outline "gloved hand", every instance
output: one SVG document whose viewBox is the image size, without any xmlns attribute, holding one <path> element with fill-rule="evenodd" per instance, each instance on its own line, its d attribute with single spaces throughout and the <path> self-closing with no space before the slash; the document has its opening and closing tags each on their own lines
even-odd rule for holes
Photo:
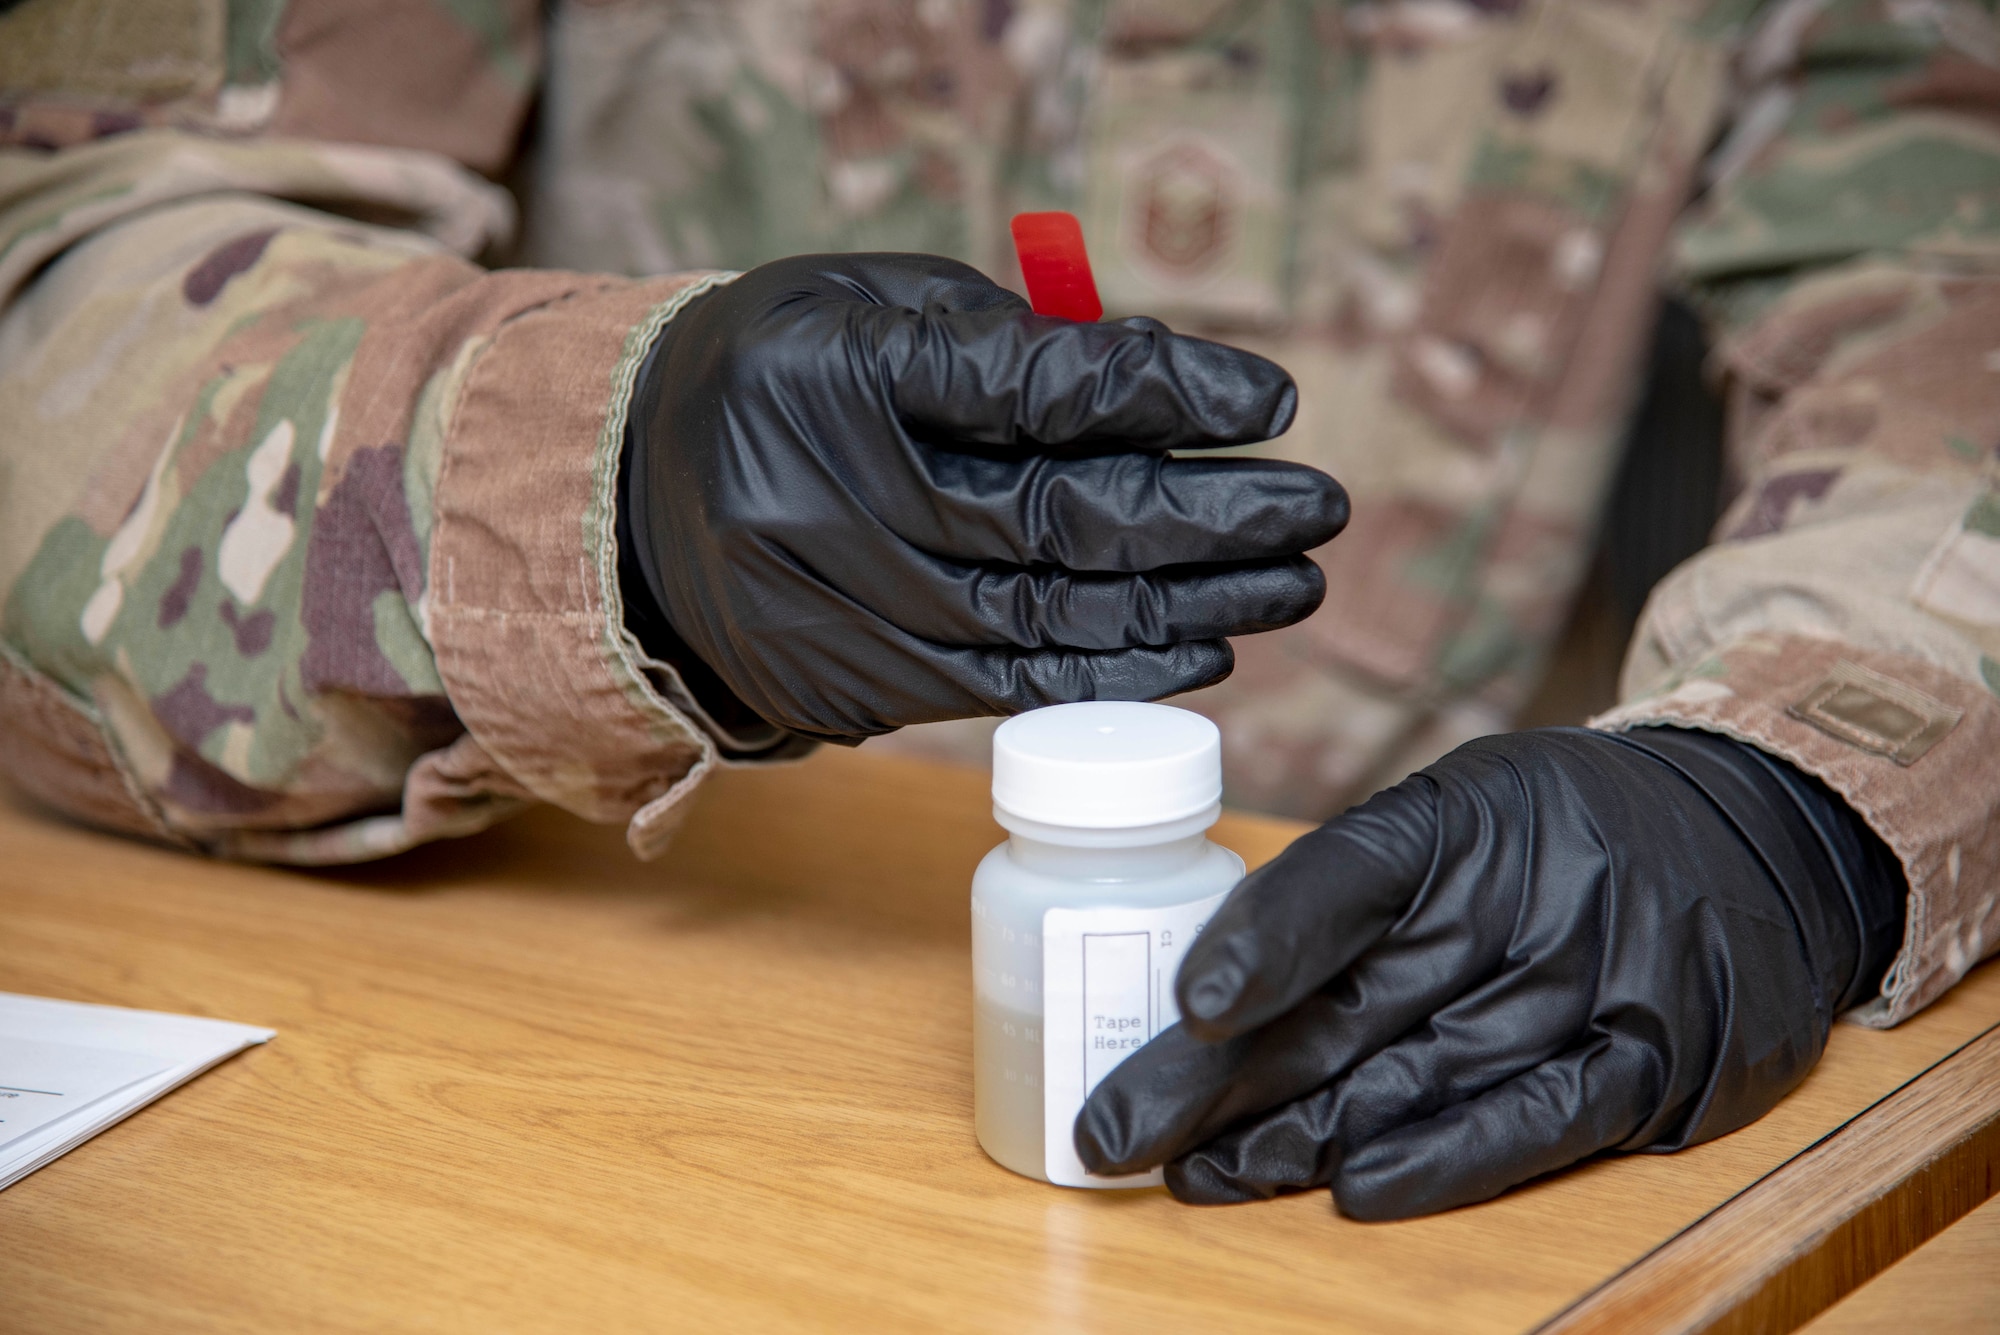
<svg viewBox="0 0 2000 1335">
<path fill-rule="evenodd" d="M 645 584 L 674 633 L 762 719 L 807 736 L 849 741 L 921 721 L 1012 712 L 1067 700 L 1155 698 L 1218 681 L 1234 664 L 1224 638 L 1283 626 L 1307 616 L 1323 598 L 1323 576 L 1303 552 L 1332 538 L 1346 521 L 1346 495 L 1319 470 L 1265 459 L 1170 459 L 1165 451 L 1253 443 L 1286 430 L 1297 394 L 1284 370 L 1247 352 L 1172 333 L 1149 319 L 1085 325 L 1041 316 L 967 266 L 930 256 L 798 256 L 763 265 L 696 300 L 670 323 L 635 389 L 625 485 L 626 520 Z"/>
<path fill-rule="evenodd" d="M 1800 1081 L 1822 1052 L 1833 1016 L 1871 994 L 1900 943 L 1905 882 L 1894 856 L 1832 792 L 1780 761 L 1720 735 L 1655 727 L 1621 735 L 1558 728 L 1477 740 L 1306 836 L 1238 886 L 1186 955 L 1176 986 L 1184 1020 L 1116 1067 L 1092 1093 L 1074 1127 L 1079 1155 L 1091 1172 L 1122 1173 L 1167 1163 L 1167 1184 L 1182 1201 L 1235 1202 L 1330 1183 L 1341 1211 L 1367 1221 L 1407 1217 L 1478 1201 L 1605 1149 L 1673 1151 L 1757 1119 Z"/>
</svg>

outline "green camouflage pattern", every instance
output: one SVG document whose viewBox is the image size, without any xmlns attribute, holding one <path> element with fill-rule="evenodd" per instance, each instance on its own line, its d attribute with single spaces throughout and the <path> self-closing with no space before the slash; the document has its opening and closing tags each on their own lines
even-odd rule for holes
<svg viewBox="0 0 2000 1335">
<path fill-rule="evenodd" d="M 81 711 L 168 828 L 220 851 L 315 861 L 391 850 L 418 836 L 383 824 L 415 759 L 456 743 L 424 616 L 435 441 L 482 334 L 413 317 L 413 292 L 444 302 L 509 226 L 499 194 L 463 168 L 503 168 L 539 77 L 543 128 L 522 184 L 526 258 L 539 266 L 637 275 L 752 263 L 804 249 L 891 248 L 954 254 L 1013 284 L 1005 220 L 1019 208 L 1068 207 L 1082 216 L 1107 305 L 1255 347 L 1293 370 L 1302 391 L 1298 425 L 1266 451 L 1327 467 L 1354 493 L 1354 526 L 1325 552 L 1329 605 L 1300 628 L 1240 641 L 1237 676 L 1187 701 L 1224 725 L 1232 802 L 1316 817 L 1509 720 L 1535 684 L 1588 554 L 1664 263 L 1713 315 L 1729 349 L 1742 349 L 1802 285 L 1871 262 L 1931 275 L 1991 273 L 2000 223 L 2000 47 L 1989 8 L 1967 0 L 1792 0 L 1765 6 L 1674 0 L 624 0 L 555 6 L 545 63 L 533 3 L 410 0 L 375 27 L 336 24 L 336 0 L 177 0 L 195 20 L 171 70 L 77 35 L 110 30 L 136 0 L 29 0 L 0 19 L 0 665 Z M 1730 353 L 1736 440 L 1796 381 Z M 875 743 L 977 758 L 980 729 L 944 725 Z M 1983 458 L 1993 439 L 1955 418 L 1953 448 Z M 450 834 L 488 819 L 473 802 L 429 831 Z"/>
<path fill-rule="evenodd" d="M 377 145 L 434 152 L 492 175 L 504 169 L 514 153 L 541 63 L 540 7 L 535 0 L 420 0 L 356 9 L 350 0 L 22 0 L 0 8 L 0 146 L 63 149 L 146 128 L 173 128 L 233 138 L 261 134 L 353 145 Z"/>
<path fill-rule="evenodd" d="M 409 767 L 459 734 L 421 624 L 440 414 L 454 374 L 448 365 L 424 380 L 400 430 L 377 445 L 333 451 L 338 419 L 372 325 L 393 314 L 420 248 L 407 234 L 355 227 L 336 230 L 305 209 L 249 198 L 191 204 L 116 228 L 69 252 L 0 323 L 0 344 L 16 351 L 0 372 L 0 410 L 9 424 L 0 466 L 0 633 L 12 652 L 95 714 L 115 737 L 119 754 L 174 831 L 223 850 L 242 832 L 306 828 L 397 806 Z"/>
<path fill-rule="evenodd" d="M 359 449 L 337 439 L 337 422 L 358 361 L 381 390 L 380 364 L 423 353 L 404 322 L 411 288 L 444 291 L 479 274 L 453 252 L 479 251 L 512 225 L 509 201 L 452 164 L 376 148 L 207 137 L 143 128 L 104 135 L 62 151 L 0 151 L 0 619 L 9 682 L 43 688 L 101 731 L 152 821 L 144 829 L 219 851 L 302 861 L 350 860 L 408 846 L 404 823 L 367 818 L 398 808 L 411 764 L 460 734 L 420 626 L 438 427 L 457 357 L 418 380 L 404 402 L 362 411 L 394 427 Z M 476 828 L 503 804 L 474 802 L 434 831 Z M 401 228 L 340 221 L 326 208 L 401 216 Z M 16 777 L 35 758 L 15 750 Z"/>
</svg>

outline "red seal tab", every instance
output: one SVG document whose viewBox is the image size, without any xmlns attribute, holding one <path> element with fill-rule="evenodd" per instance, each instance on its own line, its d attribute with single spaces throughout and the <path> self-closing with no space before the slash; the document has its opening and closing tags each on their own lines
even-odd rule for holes
<svg viewBox="0 0 2000 1335">
<path fill-rule="evenodd" d="M 1103 314 L 1078 219 L 1066 211 L 1016 214 L 1012 220 L 1011 229 L 1021 270 L 1035 312 L 1088 323 L 1098 320 Z"/>
</svg>

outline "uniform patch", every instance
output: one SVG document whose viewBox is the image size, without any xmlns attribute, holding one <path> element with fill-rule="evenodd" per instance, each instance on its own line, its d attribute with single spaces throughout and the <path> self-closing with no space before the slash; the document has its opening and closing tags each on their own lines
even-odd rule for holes
<svg viewBox="0 0 2000 1335">
<path fill-rule="evenodd" d="M 1964 712 L 1901 682 L 1843 660 L 1787 713 L 1856 748 L 1888 757 L 1904 767 L 1915 763 L 1954 728 Z"/>
<path fill-rule="evenodd" d="M 1236 192 L 1229 165 L 1195 138 L 1178 138 L 1158 148 L 1134 174 L 1132 227 L 1137 243 L 1135 250 L 1147 261 L 1183 278 L 1195 277 L 1215 267 L 1225 254 L 1230 239 Z"/>
</svg>

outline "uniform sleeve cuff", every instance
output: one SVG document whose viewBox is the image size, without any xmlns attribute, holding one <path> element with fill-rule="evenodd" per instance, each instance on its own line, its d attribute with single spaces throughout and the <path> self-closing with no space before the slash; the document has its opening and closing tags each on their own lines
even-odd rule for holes
<svg viewBox="0 0 2000 1335">
<path fill-rule="evenodd" d="M 1610 732 L 1664 724 L 1719 732 L 1762 749 L 1821 779 L 1855 810 L 1900 859 L 1910 888 L 1904 945 L 1884 978 L 1880 996 L 1849 1013 L 1849 1019 L 1879 1027 L 1895 1024 L 1939 997 L 2000 940 L 2000 820 L 1993 819 L 2000 796 L 2000 701 L 1968 680 L 1924 660 L 1806 636 L 1772 635 L 1743 638 L 1662 681 L 1652 692 L 1591 720 L 1590 726 Z"/>
<path fill-rule="evenodd" d="M 632 387 L 646 350 L 680 307 L 725 277 L 683 275 L 642 281 L 583 276 L 563 295 L 512 317 L 477 354 L 449 419 L 436 493 L 426 625 L 448 695 L 465 728 L 531 794 L 595 822 L 625 822 L 629 846 L 643 859 L 663 851 L 683 813 L 685 799 L 717 760 L 713 742 L 650 683 L 625 628 L 614 552 L 617 468 Z"/>
</svg>

